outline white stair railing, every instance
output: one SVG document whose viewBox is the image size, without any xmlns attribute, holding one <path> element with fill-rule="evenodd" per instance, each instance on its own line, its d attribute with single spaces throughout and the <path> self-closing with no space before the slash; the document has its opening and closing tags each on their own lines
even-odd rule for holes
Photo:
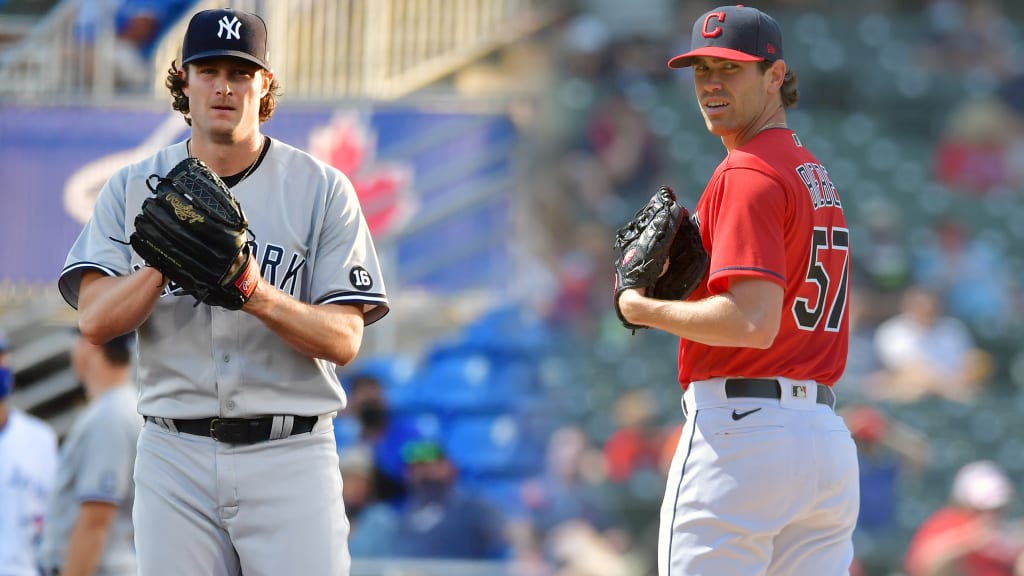
<svg viewBox="0 0 1024 576">
<path fill-rule="evenodd" d="M 76 37 L 75 22 L 80 0 L 63 0 L 16 46 L 0 55 L 0 99 L 40 102 L 103 101 L 115 98 L 167 99 L 164 80 L 171 61 L 180 56 L 180 45 L 189 17 L 197 10 L 227 6 L 260 13 L 268 23 L 271 62 L 291 100 L 316 100 L 346 98 L 389 100 L 399 98 L 427 85 L 502 46 L 531 34 L 561 17 L 561 0 L 202 0 L 165 33 L 150 62 L 135 62 L 132 51 L 119 44 L 115 34 L 113 9 L 100 10 L 96 18 L 97 35 L 90 43 Z"/>
</svg>

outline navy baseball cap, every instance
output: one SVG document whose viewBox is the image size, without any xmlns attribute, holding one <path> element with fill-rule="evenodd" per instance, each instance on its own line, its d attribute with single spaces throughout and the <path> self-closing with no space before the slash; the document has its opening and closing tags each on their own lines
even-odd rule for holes
<svg viewBox="0 0 1024 576">
<path fill-rule="evenodd" d="M 690 51 L 672 58 L 667 65 L 672 68 L 684 68 L 692 65 L 694 57 L 702 56 L 749 62 L 762 61 L 775 61 L 783 58 L 782 35 L 777 22 L 770 16 L 754 8 L 739 5 L 719 7 L 704 14 L 695 22 L 692 33 Z"/>
<path fill-rule="evenodd" d="M 226 56 L 241 58 L 269 70 L 269 55 L 267 49 L 267 28 L 263 19 L 256 14 L 227 8 L 200 11 L 191 18 L 182 45 L 182 65 L 203 58 Z"/>
</svg>

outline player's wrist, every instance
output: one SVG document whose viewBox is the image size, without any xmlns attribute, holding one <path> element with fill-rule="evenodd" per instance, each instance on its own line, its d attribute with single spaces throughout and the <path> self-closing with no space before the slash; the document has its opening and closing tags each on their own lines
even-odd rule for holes
<svg viewBox="0 0 1024 576">
<path fill-rule="evenodd" d="M 170 278 L 158 269 L 148 265 L 139 269 L 135 274 L 144 281 L 146 285 L 155 287 L 159 291 L 163 291 L 170 281 Z"/>
</svg>

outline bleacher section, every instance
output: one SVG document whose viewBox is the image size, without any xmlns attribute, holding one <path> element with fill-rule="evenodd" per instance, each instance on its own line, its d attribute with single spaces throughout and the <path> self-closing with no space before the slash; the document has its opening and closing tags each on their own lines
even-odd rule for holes
<svg viewBox="0 0 1024 576">
<path fill-rule="evenodd" d="M 542 471 L 545 438 L 554 422 L 540 423 L 534 412 L 538 401 L 544 402 L 543 388 L 555 386 L 542 367 L 553 350 L 544 344 L 552 338 L 548 329 L 526 309 L 515 304 L 495 307 L 475 319 L 449 338 L 441 340 L 428 348 L 420 358 L 412 360 L 407 356 L 380 355 L 366 358 L 340 371 L 344 384 L 359 375 L 372 375 L 380 381 L 391 413 L 391 427 L 400 431 L 387 436 L 392 445 L 381 448 L 383 466 L 389 473 L 401 475 L 400 463 L 396 455 L 405 440 L 428 438 L 440 442 L 450 459 L 458 468 L 460 482 L 467 488 L 480 491 L 508 514 L 518 514 L 518 487 L 522 481 Z M 358 428 L 346 415 L 336 419 L 336 436 L 341 452 L 355 441 Z"/>
</svg>

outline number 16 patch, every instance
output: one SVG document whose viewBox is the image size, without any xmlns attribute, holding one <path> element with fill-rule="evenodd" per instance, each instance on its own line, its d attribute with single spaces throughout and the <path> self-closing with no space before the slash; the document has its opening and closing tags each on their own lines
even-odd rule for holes
<svg viewBox="0 0 1024 576">
<path fill-rule="evenodd" d="M 373 286 L 373 281 L 371 276 L 367 270 L 361 266 L 354 266 L 350 272 L 350 282 L 354 288 L 363 291 L 369 291 Z"/>
</svg>

